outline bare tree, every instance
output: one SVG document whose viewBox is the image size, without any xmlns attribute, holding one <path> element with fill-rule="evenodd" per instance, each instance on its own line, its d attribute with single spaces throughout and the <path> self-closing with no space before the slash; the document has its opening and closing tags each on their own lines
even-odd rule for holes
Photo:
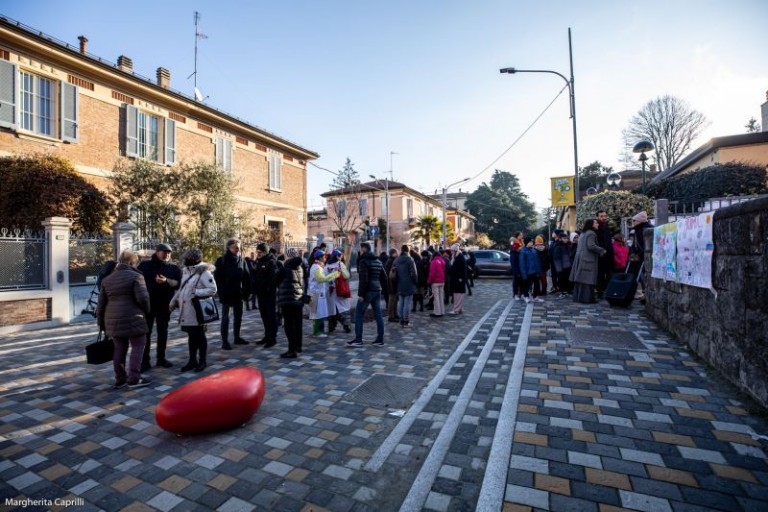
<svg viewBox="0 0 768 512">
<path fill-rule="evenodd" d="M 333 192 L 327 195 L 331 196 L 326 202 L 327 214 L 337 231 L 342 233 L 346 238 L 349 233 L 357 231 L 368 217 L 368 208 L 365 188 L 361 184 L 358 174 L 353 164 L 348 157 L 344 166 L 339 172 L 331 185 Z"/>
<path fill-rule="evenodd" d="M 701 133 L 708 122 L 705 116 L 691 107 L 682 99 L 668 95 L 653 99 L 645 104 L 642 108 L 630 121 L 626 131 L 628 137 L 632 140 L 639 141 L 644 139 L 649 140 L 653 143 L 656 149 L 654 157 L 660 171 L 664 170 L 675 165 L 690 148 L 693 142 Z"/>
</svg>

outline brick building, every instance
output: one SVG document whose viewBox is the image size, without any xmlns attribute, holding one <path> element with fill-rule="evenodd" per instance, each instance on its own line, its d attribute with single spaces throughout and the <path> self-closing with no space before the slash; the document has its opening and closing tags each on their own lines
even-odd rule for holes
<svg viewBox="0 0 768 512">
<path fill-rule="evenodd" d="M 116 65 L 87 53 L 87 39 L 81 35 L 79 49 L 8 19 L 0 17 L 0 155 L 51 152 L 69 160 L 86 179 L 105 190 L 115 164 L 121 158 L 143 158 L 168 166 L 183 162 L 215 162 L 233 175 L 238 184 L 235 194 L 238 209 L 249 209 L 251 222 L 257 227 L 266 227 L 294 240 L 304 240 L 307 234 L 307 161 L 319 158 L 316 153 L 171 89 L 171 74 L 166 68 L 158 67 L 156 81 L 134 74 L 131 58 L 120 56 Z"/>
<path fill-rule="evenodd" d="M 359 241 L 354 233 L 361 233 L 366 226 L 366 222 L 371 226 L 377 226 L 379 221 L 387 218 L 387 204 L 385 196 L 389 196 L 390 247 L 399 248 L 401 244 L 409 243 L 418 218 L 426 215 L 435 216 L 441 221 L 443 217 L 442 202 L 396 181 L 386 180 L 386 187 L 384 181 L 372 181 L 343 189 L 329 191 L 320 195 L 326 200 L 326 208 L 316 212 L 310 212 L 309 235 L 314 236 L 322 235 L 323 239 L 331 239 L 335 245 L 341 245 L 345 240 L 353 244 Z M 465 240 L 475 237 L 475 218 L 467 212 L 456 208 L 449 203 L 446 212 L 446 221 L 452 226 L 456 236 Z M 377 251 L 386 245 L 379 240 L 377 246 Z"/>
</svg>

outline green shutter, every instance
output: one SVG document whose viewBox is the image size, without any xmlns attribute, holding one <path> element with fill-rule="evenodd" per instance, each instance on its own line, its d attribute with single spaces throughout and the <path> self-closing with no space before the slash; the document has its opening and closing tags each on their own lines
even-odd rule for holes
<svg viewBox="0 0 768 512">
<path fill-rule="evenodd" d="M 125 152 L 126 156 L 131 157 L 138 157 L 138 109 L 131 105 L 126 104 L 125 108 L 126 118 L 126 129 Z"/>
<path fill-rule="evenodd" d="M 0 127 L 4 127 L 14 129 L 16 128 L 16 100 L 17 76 L 16 65 L 10 62 L 4 60 L 0 60 Z"/>
<path fill-rule="evenodd" d="M 62 82 L 61 95 L 61 139 L 68 142 L 77 142 L 79 139 L 78 114 L 78 94 L 77 87 L 71 84 Z"/>
<path fill-rule="evenodd" d="M 175 165 L 176 161 L 176 122 L 173 120 L 165 118 L 165 165 Z"/>
</svg>

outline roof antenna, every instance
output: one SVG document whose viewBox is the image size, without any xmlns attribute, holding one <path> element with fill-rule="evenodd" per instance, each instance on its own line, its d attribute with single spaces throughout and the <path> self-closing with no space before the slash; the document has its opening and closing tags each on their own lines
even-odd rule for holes
<svg viewBox="0 0 768 512">
<path fill-rule="evenodd" d="M 194 68 L 193 73 L 186 78 L 188 79 L 194 76 L 194 92 L 195 98 L 198 102 L 202 102 L 209 97 L 208 96 L 204 96 L 197 87 L 197 68 L 198 46 L 198 41 L 202 39 L 207 39 L 208 36 L 199 31 L 199 24 L 201 16 L 199 12 L 195 10 L 194 14 L 195 36 Z"/>
</svg>

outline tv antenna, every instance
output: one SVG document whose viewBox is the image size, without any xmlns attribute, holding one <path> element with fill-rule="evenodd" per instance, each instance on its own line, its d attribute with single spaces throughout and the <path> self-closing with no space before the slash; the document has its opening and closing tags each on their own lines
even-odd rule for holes
<svg viewBox="0 0 768 512">
<path fill-rule="evenodd" d="M 194 64 L 194 71 L 187 79 L 194 77 L 194 93 L 196 101 L 202 102 L 209 97 L 208 96 L 204 96 L 197 87 L 197 75 L 198 41 L 202 39 L 206 39 L 209 37 L 200 31 L 199 26 L 201 15 L 197 10 L 194 13 L 195 37 Z"/>
</svg>

